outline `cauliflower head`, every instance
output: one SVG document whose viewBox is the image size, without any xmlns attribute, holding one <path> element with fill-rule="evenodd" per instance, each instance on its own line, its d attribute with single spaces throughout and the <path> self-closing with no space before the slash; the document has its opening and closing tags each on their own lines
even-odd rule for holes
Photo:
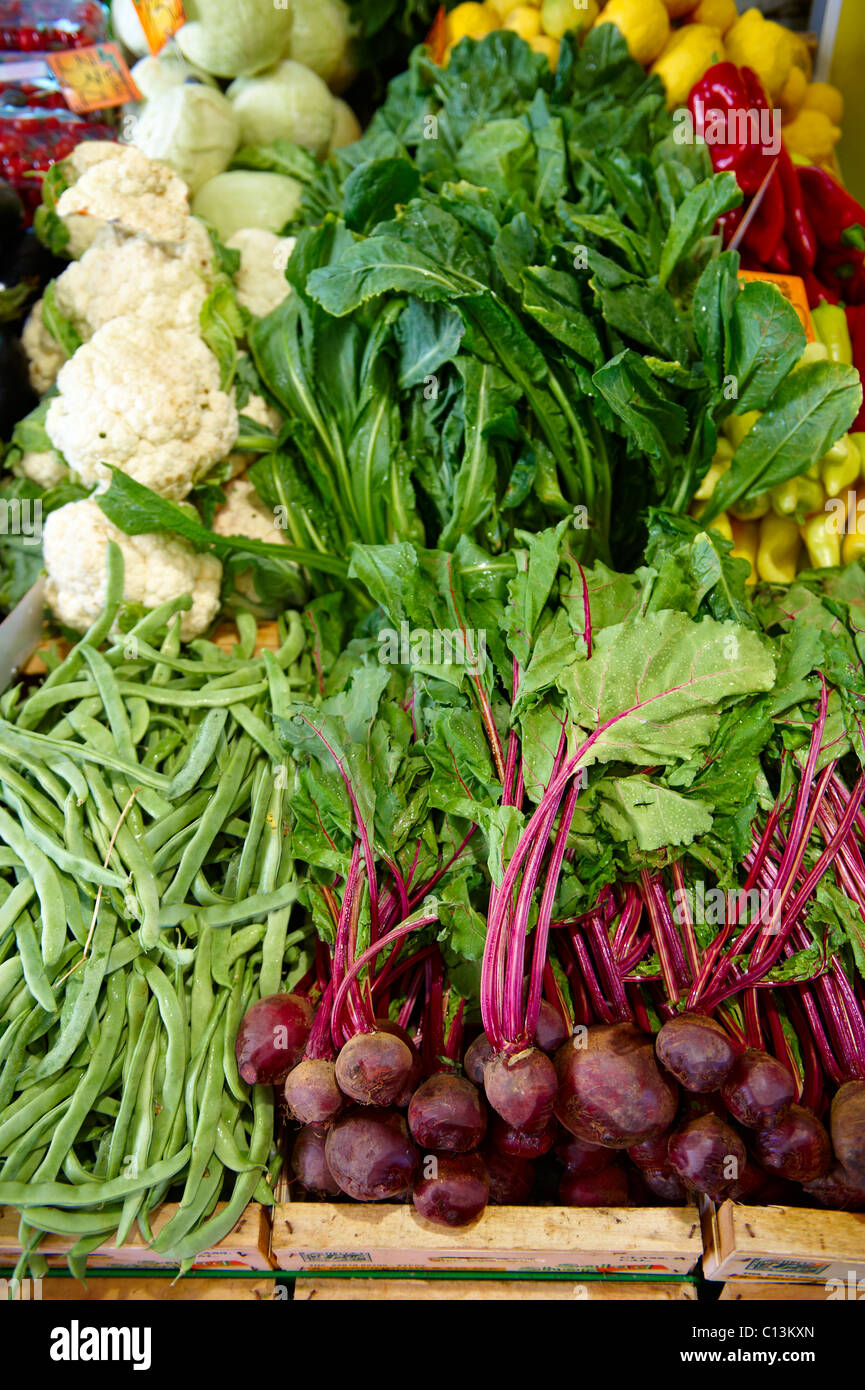
<svg viewBox="0 0 865 1390">
<path fill-rule="evenodd" d="M 157 242 L 183 242 L 189 220 L 188 190 L 181 178 L 166 165 L 152 160 L 133 146 L 92 140 L 78 145 L 63 164 L 64 172 L 70 183 L 57 200 L 57 214 L 70 232 L 66 253 L 76 260 L 91 245 L 97 234 L 108 222 L 114 222 L 131 232 L 144 232 Z"/>
<path fill-rule="evenodd" d="M 42 318 L 43 301 L 41 297 L 33 305 L 22 330 L 21 341 L 28 360 L 29 376 L 32 387 L 38 394 L 43 395 L 53 386 L 60 368 L 66 360 L 66 354 L 45 327 Z"/>
<path fill-rule="evenodd" d="M 222 568 L 216 556 L 197 553 L 189 543 L 176 537 L 159 534 L 126 535 L 111 523 L 93 499 L 84 499 L 49 512 L 43 531 L 43 554 L 47 574 L 46 601 L 60 622 L 77 631 L 85 631 L 102 612 L 106 598 L 108 542 L 117 541 L 124 558 L 124 601 L 151 608 L 187 593 L 192 599 L 192 607 L 182 615 L 180 636 L 186 642 L 205 632 L 219 611 Z"/>
<path fill-rule="evenodd" d="M 238 433 L 237 412 L 232 398 L 220 389 L 219 364 L 201 339 L 180 329 L 158 329 L 129 314 L 106 322 L 60 370 L 57 381 L 59 394 L 51 401 L 46 418 L 46 434 L 84 483 L 109 484 L 111 464 L 172 501 L 183 499 L 210 468 L 230 453 Z"/>
<path fill-rule="evenodd" d="M 251 482 L 244 476 L 239 476 L 227 484 L 225 489 L 226 503 L 216 511 L 212 528 L 217 534 L 225 536 L 238 535 L 272 544 L 284 543 L 286 538 L 284 530 L 278 526 L 275 516 L 260 498 Z M 240 594 L 254 602 L 260 602 L 261 598 L 255 587 L 252 571 L 243 571 L 234 576 L 235 587 Z"/>
<path fill-rule="evenodd" d="M 24 453 L 12 466 L 12 472 L 17 476 L 29 479 L 44 488 L 52 488 L 68 479 L 69 471 L 65 463 L 54 450 L 40 451 L 30 450 Z"/>
<path fill-rule="evenodd" d="M 295 238 L 278 236 L 262 228 L 243 228 L 232 235 L 226 246 L 241 253 L 241 265 L 234 278 L 239 303 L 257 317 L 264 317 L 278 306 L 291 290 L 285 279 L 285 268 L 295 244 Z"/>
<path fill-rule="evenodd" d="M 118 316 L 132 315 L 156 330 L 177 328 L 198 335 L 201 309 L 213 279 L 212 245 L 201 223 L 190 219 L 197 232 L 183 243 L 156 243 L 141 234 L 129 235 L 113 223 L 103 228 L 79 261 L 73 261 L 54 283 L 57 308 L 73 325 L 84 342 L 105 324 Z M 193 242 L 203 234 L 203 243 L 197 249 Z"/>
</svg>

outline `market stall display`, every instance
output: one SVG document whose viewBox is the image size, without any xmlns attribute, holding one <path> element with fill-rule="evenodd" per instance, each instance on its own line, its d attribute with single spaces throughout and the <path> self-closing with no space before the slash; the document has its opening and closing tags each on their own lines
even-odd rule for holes
<svg viewBox="0 0 865 1390">
<path fill-rule="evenodd" d="M 650 1259 L 645 1210 L 735 1204 L 865 1210 L 865 647 L 865 471 L 860 304 L 865 213 L 844 189 L 833 150 L 842 112 L 799 35 L 726 1 L 457 6 L 439 17 L 361 134 L 346 89 L 367 37 L 347 7 L 241 7 L 198 1 L 154 54 L 131 4 L 111 7 L 139 95 L 101 135 L 28 157 L 44 167 L 33 230 L 46 260 L 4 282 L 9 353 L 28 374 L 5 430 L 0 602 L 10 610 L 45 572 L 45 671 L 0 691 L 0 1206 L 18 1213 L 15 1279 L 44 1270 L 61 1246 L 76 1277 L 105 1246 L 137 1243 L 183 1272 L 221 1246 L 251 1204 L 273 1224 L 275 1264 L 312 1272 L 283 1204 L 305 1203 L 310 1232 L 335 1221 L 349 1250 L 364 1251 L 369 1204 L 395 1207 L 382 1265 L 437 1259 L 457 1235 L 472 1253 L 513 1248 L 515 1272 L 535 1267 L 490 1213 L 524 1207 L 633 1212 L 637 1262 Z M 668 1273 L 692 1271 L 691 1238 L 671 1219 Z M 9 192 L 9 248 L 23 237 L 23 211 Z M 35 104 L 21 120 L 77 121 L 71 113 Z"/>
</svg>

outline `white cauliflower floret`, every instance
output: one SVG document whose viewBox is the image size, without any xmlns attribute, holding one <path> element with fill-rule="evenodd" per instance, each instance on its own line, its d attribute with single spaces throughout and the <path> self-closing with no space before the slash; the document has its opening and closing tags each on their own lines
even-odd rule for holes
<svg viewBox="0 0 865 1390">
<path fill-rule="evenodd" d="M 239 303 L 257 317 L 263 317 L 276 308 L 291 291 L 285 279 L 285 269 L 295 244 L 295 237 L 281 237 L 262 228 L 243 228 L 232 235 L 226 244 L 229 248 L 237 250 L 241 253 L 241 265 L 234 278 Z"/>
<path fill-rule="evenodd" d="M 42 298 L 33 305 L 22 331 L 21 339 L 24 350 L 28 359 L 30 380 L 34 390 L 41 395 L 48 391 L 55 381 L 60 368 L 66 360 L 66 354 L 44 326 L 42 319 Z"/>
<path fill-rule="evenodd" d="M 55 451 L 27 451 L 12 465 L 12 472 L 17 476 L 27 478 L 45 488 L 51 488 L 65 481 L 69 476 L 69 470 L 63 461 Z"/>
<path fill-rule="evenodd" d="M 219 559 L 209 554 L 198 554 L 187 541 L 163 534 L 126 535 L 110 522 L 94 500 L 85 498 L 50 512 L 44 522 L 43 553 L 47 573 L 46 600 L 59 622 L 77 631 L 85 631 L 101 613 L 106 599 L 108 543 L 113 540 L 120 546 L 124 561 L 124 601 L 150 608 L 187 593 L 193 600 L 191 609 L 182 615 L 180 637 L 187 642 L 205 631 L 219 612 L 222 569 Z"/>
<path fill-rule="evenodd" d="M 181 242 L 190 216 L 187 185 L 166 165 L 150 159 L 133 146 L 101 142 L 84 142 L 72 152 L 66 164 L 67 172 L 76 175 L 76 181 L 61 194 L 57 202 L 57 213 L 71 234 L 65 250 L 73 258 L 80 257 L 107 222 L 117 222 L 129 232 L 144 232 L 157 242 Z"/>
<path fill-rule="evenodd" d="M 85 484 L 109 485 L 111 464 L 161 495 L 181 501 L 212 466 L 230 453 L 238 433 L 237 412 L 232 398 L 221 390 L 217 360 L 200 338 L 178 329 L 159 330 L 128 315 L 110 320 L 61 367 L 57 381 L 59 393 L 49 406 L 44 427 L 51 441 Z"/>
<path fill-rule="evenodd" d="M 200 311 L 209 290 L 208 280 L 199 271 L 191 245 L 180 243 L 183 249 L 179 255 L 174 243 L 158 244 L 139 234 L 129 235 L 110 223 L 99 234 L 80 260 L 72 262 L 54 283 L 57 308 L 73 324 L 82 340 L 86 341 L 107 322 L 122 315 L 131 315 L 155 329 L 176 328 L 198 335 Z M 208 258 L 205 273 L 212 268 L 212 261 Z"/>
<path fill-rule="evenodd" d="M 284 543 L 286 539 L 284 528 L 280 527 L 274 514 L 260 498 L 251 482 L 244 475 L 234 479 L 225 486 L 226 504 L 216 511 L 212 528 L 216 534 L 227 536 L 238 535 L 272 544 Z M 234 583 L 238 592 L 253 601 L 260 601 L 251 570 L 235 574 Z"/>
</svg>

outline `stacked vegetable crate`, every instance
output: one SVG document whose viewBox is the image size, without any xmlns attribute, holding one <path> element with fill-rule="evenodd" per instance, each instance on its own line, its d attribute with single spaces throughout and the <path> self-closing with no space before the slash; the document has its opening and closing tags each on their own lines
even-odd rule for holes
<svg viewBox="0 0 865 1390">
<path fill-rule="evenodd" d="M 706 1280 L 724 1283 L 720 1298 L 730 1301 L 777 1298 L 817 1300 L 858 1298 L 865 1287 L 865 1214 L 780 1206 L 750 1207 L 727 1200 L 718 1207 L 706 1203 L 702 1215 L 704 1249 L 703 1272 Z"/>
</svg>

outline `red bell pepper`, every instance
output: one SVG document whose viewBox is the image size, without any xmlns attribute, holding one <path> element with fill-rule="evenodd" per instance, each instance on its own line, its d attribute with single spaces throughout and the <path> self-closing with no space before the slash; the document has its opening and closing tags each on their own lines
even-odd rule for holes
<svg viewBox="0 0 865 1390">
<path fill-rule="evenodd" d="M 804 208 L 816 235 L 819 249 L 815 269 L 818 279 L 847 302 L 854 304 L 865 303 L 865 209 L 828 172 L 817 166 L 806 166 L 796 170 L 803 197 Z"/>
<path fill-rule="evenodd" d="M 814 267 L 817 257 L 818 246 L 816 234 L 808 215 L 797 171 L 786 148 L 782 147 L 777 166 L 777 176 L 779 180 L 786 211 L 786 235 L 793 267 L 800 274 Z"/>
<path fill-rule="evenodd" d="M 734 172 L 744 193 L 753 195 L 759 189 L 771 167 L 774 156 L 760 139 L 752 140 L 752 122 L 747 118 L 749 112 L 759 113 L 770 109 L 759 79 L 752 69 L 725 62 L 712 66 L 692 89 L 689 99 L 689 108 L 697 136 L 704 137 L 709 131 L 710 139 L 708 143 L 715 172 Z M 711 140 L 714 122 L 713 112 L 723 119 L 725 140 Z"/>
</svg>

